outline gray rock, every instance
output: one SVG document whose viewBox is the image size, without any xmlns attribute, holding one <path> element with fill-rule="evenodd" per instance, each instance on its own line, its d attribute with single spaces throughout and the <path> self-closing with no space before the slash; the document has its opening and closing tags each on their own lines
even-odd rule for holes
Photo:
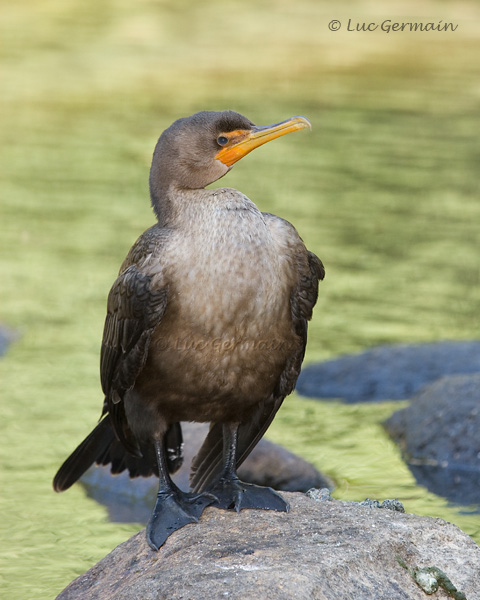
<svg viewBox="0 0 480 600">
<path fill-rule="evenodd" d="M 239 477 L 244 481 L 263 486 L 268 486 L 281 491 L 306 491 L 311 488 L 334 488 L 333 482 L 317 470 L 313 465 L 282 447 L 267 440 L 262 439 L 238 471 Z M 86 489 L 88 495 L 106 506 L 111 520 L 115 522 L 129 522 L 146 523 L 149 519 L 158 489 L 158 481 L 157 477 L 130 479 L 127 472 L 117 475 L 111 475 L 110 468 L 106 467 L 93 467 L 82 477 L 81 482 Z M 190 465 L 208 431 L 208 424 L 182 423 L 185 445 L 185 457 L 183 466 L 172 478 L 181 489 L 188 490 Z"/>
<path fill-rule="evenodd" d="M 347 502 L 317 502 L 301 494 L 283 493 L 292 508 L 288 514 L 269 511 L 245 510 L 238 513 L 207 508 L 198 524 L 189 525 L 174 533 L 157 553 L 148 548 L 143 530 L 118 547 L 91 569 L 75 580 L 59 595 L 57 600 L 202 600 L 206 599 L 279 600 L 307 599 L 318 600 L 425 600 L 425 586 L 435 589 L 433 578 L 437 578 L 436 600 L 451 598 L 445 590 L 446 583 L 469 600 L 480 600 L 480 548 L 458 528 L 441 520 L 385 510 L 375 510 Z M 420 574 L 429 575 L 428 583 Z"/>
<path fill-rule="evenodd" d="M 393 414 L 384 424 L 389 434 L 400 446 L 405 458 L 417 480 L 431 491 L 454 502 L 466 505 L 470 504 L 480 506 L 480 374 L 445 377 L 426 387 L 414 398 L 409 406 Z"/>
<path fill-rule="evenodd" d="M 480 341 L 469 342 L 447 342 L 418 345 L 404 345 L 376 347 L 357 355 L 350 355 L 322 363 L 304 367 L 297 383 L 297 391 L 304 396 L 319 398 L 340 398 L 350 403 L 357 402 L 408 399 L 426 385 L 445 375 L 480 373 Z"/>
<path fill-rule="evenodd" d="M 279 445 L 264 439 L 262 439 L 239 469 L 238 474 L 242 480 L 262 486 L 268 486 L 280 491 L 296 491 L 305 492 L 312 487 L 333 489 L 334 485 L 331 479 L 321 473 L 310 463 Z"/>
</svg>

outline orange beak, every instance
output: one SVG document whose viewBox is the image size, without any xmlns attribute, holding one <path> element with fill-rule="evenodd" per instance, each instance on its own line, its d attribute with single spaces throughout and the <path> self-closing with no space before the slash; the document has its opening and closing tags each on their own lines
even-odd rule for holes
<svg viewBox="0 0 480 600">
<path fill-rule="evenodd" d="M 225 137 L 229 139 L 228 143 L 217 152 L 215 158 L 224 164 L 229 167 L 256 148 L 274 139 L 292 132 L 305 128 L 311 129 L 311 124 L 308 119 L 302 116 L 296 116 L 273 125 L 260 127 L 255 126 L 249 130 L 239 130 L 232 132 L 225 133 Z"/>
</svg>

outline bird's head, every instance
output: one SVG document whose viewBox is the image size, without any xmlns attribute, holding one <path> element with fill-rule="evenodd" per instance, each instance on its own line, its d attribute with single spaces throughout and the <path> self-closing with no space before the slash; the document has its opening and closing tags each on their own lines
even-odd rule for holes
<svg viewBox="0 0 480 600">
<path fill-rule="evenodd" d="M 310 122 L 305 117 L 297 116 L 273 125 L 260 127 L 254 125 L 249 119 L 234 111 L 203 111 L 186 118 L 179 119 L 163 132 L 159 139 L 154 152 L 150 174 L 150 188 L 153 205 L 158 214 L 157 205 L 165 194 L 171 187 L 179 189 L 201 189 L 225 175 L 237 161 L 257 147 L 288 133 L 311 126 Z"/>
</svg>

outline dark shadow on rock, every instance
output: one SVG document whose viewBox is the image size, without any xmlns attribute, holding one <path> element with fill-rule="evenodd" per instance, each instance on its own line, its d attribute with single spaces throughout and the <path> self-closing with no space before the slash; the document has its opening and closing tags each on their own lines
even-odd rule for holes
<svg viewBox="0 0 480 600">
<path fill-rule="evenodd" d="M 304 396 L 319 398 L 339 398 L 349 403 L 359 402 L 408 399 L 423 387 L 439 378 L 447 375 L 480 373 L 480 341 L 446 342 L 417 345 L 380 346 L 357 355 L 349 355 L 319 364 L 309 365 L 303 369 L 297 384 L 297 391 Z"/>
<path fill-rule="evenodd" d="M 444 377 L 424 388 L 418 395 L 414 397 L 408 407 L 394 413 L 384 424 L 391 437 L 399 444 L 405 459 L 418 482 L 432 492 L 458 504 L 477 506 L 480 511 L 480 374 Z"/>
<path fill-rule="evenodd" d="M 270 487 L 280 491 L 306 491 L 312 487 L 333 489 L 333 482 L 317 470 L 313 465 L 282 447 L 267 440 L 262 439 L 239 469 L 239 477 L 247 482 Z M 86 489 L 88 495 L 108 508 L 110 519 L 115 522 L 131 522 L 146 523 L 149 519 L 158 489 L 158 481 L 157 477 L 130 479 L 127 471 L 115 476 L 110 473 L 110 467 L 93 467 L 82 477 L 81 482 Z M 180 471 L 173 476 L 176 485 L 185 490 L 189 489 L 189 471 L 191 462 L 208 432 L 208 424 L 182 423 L 185 446 L 185 459 Z"/>
</svg>

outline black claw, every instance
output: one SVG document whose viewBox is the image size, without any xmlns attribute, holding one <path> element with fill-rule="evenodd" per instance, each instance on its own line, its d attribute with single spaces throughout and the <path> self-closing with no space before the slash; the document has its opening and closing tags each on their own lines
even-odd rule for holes
<svg viewBox="0 0 480 600">
<path fill-rule="evenodd" d="M 262 487 L 245 483 L 237 479 L 232 480 L 226 479 L 222 479 L 209 489 L 210 494 L 214 495 L 218 499 L 211 505 L 218 508 L 239 511 L 243 509 L 253 509 L 272 510 L 288 512 L 289 506 L 282 497 L 269 487 Z"/>
<path fill-rule="evenodd" d="M 158 550 L 173 532 L 190 523 L 194 523 L 198 521 L 205 508 L 217 500 L 210 494 L 198 494 L 184 493 L 179 490 L 166 493 L 162 492 L 158 494 L 156 504 L 146 530 L 147 541 L 153 550 Z"/>
</svg>

